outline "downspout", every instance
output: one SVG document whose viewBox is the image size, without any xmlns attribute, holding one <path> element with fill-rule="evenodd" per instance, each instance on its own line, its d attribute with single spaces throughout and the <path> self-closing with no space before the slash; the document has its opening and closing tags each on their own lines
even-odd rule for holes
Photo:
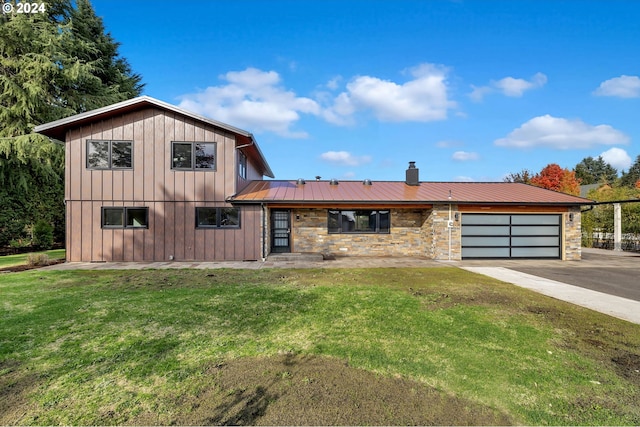
<svg viewBox="0 0 640 427">
<path fill-rule="evenodd" d="M 261 203 L 262 215 L 262 247 L 261 249 L 262 253 L 262 262 L 266 261 L 266 211 L 264 203 Z"/>
<path fill-rule="evenodd" d="M 452 206 L 453 205 L 449 204 L 449 209 L 448 230 L 448 258 L 449 262 L 451 260 L 452 246 Z"/>
<path fill-rule="evenodd" d="M 452 246 L 452 225 L 453 227 L 452 218 L 452 207 L 451 203 L 449 203 L 449 211 L 448 224 L 447 222 L 448 228 L 448 258 L 449 262 L 451 260 Z M 452 200 L 452 192 L 450 189 L 448 198 L 450 202 Z"/>
</svg>

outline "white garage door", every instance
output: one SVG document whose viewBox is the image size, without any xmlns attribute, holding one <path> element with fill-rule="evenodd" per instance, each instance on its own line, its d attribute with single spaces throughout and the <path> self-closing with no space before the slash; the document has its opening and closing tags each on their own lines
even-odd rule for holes
<svg viewBox="0 0 640 427">
<path fill-rule="evenodd" d="M 561 258 L 561 214 L 462 214 L 462 259 L 479 258 Z"/>
</svg>

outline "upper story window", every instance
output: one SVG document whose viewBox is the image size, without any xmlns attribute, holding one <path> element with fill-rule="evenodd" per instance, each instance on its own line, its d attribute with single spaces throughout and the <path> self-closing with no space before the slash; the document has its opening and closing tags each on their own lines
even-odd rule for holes
<svg viewBox="0 0 640 427">
<path fill-rule="evenodd" d="M 390 210 L 329 210 L 328 217 L 328 233 L 390 233 Z"/>
<path fill-rule="evenodd" d="M 242 152 L 238 152 L 238 174 L 240 178 L 245 179 L 247 178 L 247 158 Z"/>
<path fill-rule="evenodd" d="M 131 169 L 133 160 L 133 141 L 92 140 L 87 140 L 87 148 L 86 167 L 89 169 Z"/>
<path fill-rule="evenodd" d="M 173 141 L 171 148 L 172 160 L 171 169 L 186 170 L 216 170 L 216 143 L 212 142 L 177 142 Z"/>
</svg>

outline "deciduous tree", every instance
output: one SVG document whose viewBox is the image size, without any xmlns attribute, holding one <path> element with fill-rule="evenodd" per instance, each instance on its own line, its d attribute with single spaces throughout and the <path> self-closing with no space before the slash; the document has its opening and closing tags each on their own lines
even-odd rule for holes
<svg viewBox="0 0 640 427">
<path fill-rule="evenodd" d="M 548 189 L 574 195 L 580 195 L 580 184 L 575 175 L 575 172 L 570 170 L 561 168 L 558 164 L 553 163 L 544 167 L 541 171 L 531 178 L 531 184 Z"/>
<path fill-rule="evenodd" d="M 521 183 L 530 184 L 531 182 L 531 178 L 533 177 L 533 173 L 526 169 L 523 169 L 522 171 L 515 173 L 511 173 L 505 177 L 503 181 L 506 182 L 517 182 Z"/>
</svg>

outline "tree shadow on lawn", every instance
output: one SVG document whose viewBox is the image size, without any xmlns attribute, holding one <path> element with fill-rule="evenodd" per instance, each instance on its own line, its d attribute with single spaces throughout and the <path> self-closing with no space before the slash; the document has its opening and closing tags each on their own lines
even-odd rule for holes
<svg viewBox="0 0 640 427">
<path fill-rule="evenodd" d="M 10 360 L 0 361 L 0 425 L 13 425 L 17 424 L 28 410 L 29 402 L 28 396 L 42 383 L 36 374 L 25 374 L 21 367 L 20 362 Z"/>
<path fill-rule="evenodd" d="M 174 413 L 171 419 L 159 420 L 155 414 L 144 414 L 127 424 L 232 425 L 510 425 L 513 421 L 505 414 L 477 403 L 447 395 L 418 382 L 398 377 L 388 377 L 348 366 L 345 361 L 333 358 L 304 355 L 285 354 L 268 358 L 241 358 L 210 367 L 206 374 L 211 376 L 211 386 L 197 396 L 184 396 L 178 400 L 181 408 L 192 408 L 189 412 Z"/>
</svg>

